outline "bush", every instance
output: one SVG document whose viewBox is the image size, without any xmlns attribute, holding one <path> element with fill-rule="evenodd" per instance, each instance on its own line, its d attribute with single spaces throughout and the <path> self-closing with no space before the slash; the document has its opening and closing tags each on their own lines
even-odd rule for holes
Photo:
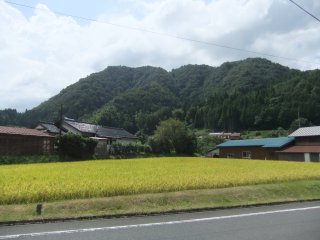
<svg viewBox="0 0 320 240">
<path fill-rule="evenodd" d="M 67 133 L 67 134 L 57 137 L 56 141 L 56 145 L 58 146 L 59 153 L 62 157 L 66 158 L 77 159 L 89 159 L 93 157 L 95 148 L 97 146 L 98 142 L 94 140 L 89 138 L 85 138 L 79 135 L 70 133 Z"/>
</svg>

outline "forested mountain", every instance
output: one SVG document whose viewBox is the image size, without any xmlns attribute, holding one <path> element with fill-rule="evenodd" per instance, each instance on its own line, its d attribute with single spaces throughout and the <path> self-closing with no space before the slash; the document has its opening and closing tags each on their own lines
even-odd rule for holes
<svg viewBox="0 0 320 240">
<path fill-rule="evenodd" d="M 148 66 L 144 67 L 134 68 L 120 66 L 116 67 L 109 67 L 102 71 L 91 75 L 64 89 L 57 95 L 44 102 L 35 108 L 24 113 L 17 113 L 14 109 L 0 110 L 0 125 L 20 125 L 32 127 L 40 120 L 47 121 L 54 121 L 58 119 L 61 103 L 63 107 L 63 112 L 65 116 L 85 121 L 89 121 L 108 126 L 123 127 L 134 133 L 138 132 L 148 134 L 152 133 L 159 121 L 172 117 L 183 120 L 197 128 L 208 128 L 216 130 L 233 131 L 248 129 L 274 129 L 279 127 L 288 128 L 298 115 L 307 119 L 314 124 L 320 125 L 320 71 L 316 70 L 303 72 L 285 67 L 260 58 L 253 58 L 245 60 L 225 63 L 218 67 L 214 67 L 203 65 L 186 65 L 168 72 L 163 69 Z"/>
</svg>

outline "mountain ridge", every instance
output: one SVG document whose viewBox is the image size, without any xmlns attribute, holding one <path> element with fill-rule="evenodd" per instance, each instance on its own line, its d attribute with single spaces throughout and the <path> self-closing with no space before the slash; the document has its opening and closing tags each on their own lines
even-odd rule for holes
<svg viewBox="0 0 320 240">
<path fill-rule="evenodd" d="M 145 66 L 135 68 L 123 66 L 110 66 L 102 71 L 94 73 L 63 89 L 56 95 L 32 109 L 20 114 L 11 109 L 0 111 L 0 125 L 11 125 L 34 126 L 39 120 L 46 121 L 55 121 L 58 117 L 61 104 L 63 105 L 63 115 L 76 119 L 89 121 L 112 127 L 122 127 L 132 132 L 152 133 L 159 121 L 172 117 L 180 119 L 197 128 L 209 128 L 228 131 L 248 129 L 274 129 L 279 127 L 288 128 L 297 117 L 298 110 L 302 117 L 306 118 L 315 124 L 320 124 L 320 75 L 319 70 L 303 71 L 292 69 L 261 58 L 248 58 L 248 59 L 232 62 L 226 62 L 217 67 L 205 65 L 186 65 L 168 71 L 159 67 Z"/>
</svg>

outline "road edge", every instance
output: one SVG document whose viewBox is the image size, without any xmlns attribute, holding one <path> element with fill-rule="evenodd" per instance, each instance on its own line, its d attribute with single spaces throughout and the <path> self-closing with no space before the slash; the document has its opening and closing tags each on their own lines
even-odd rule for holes
<svg viewBox="0 0 320 240">
<path fill-rule="evenodd" d="M 255 207 L 281 205 L 294 203 L 311 202 L 320 201 L 320 197 L 316 199 L 297 200 L 287 201 L 281 201 L 262 203 L 243 205 L 227 206 L 215 207 L 197 208 L 178 210 L 161 211 L 157 211 L 145 213 L 139 212 L 135 213 L 119 214 L 106 214 L 102 215 L 82 216 L 77 217 L 57 218 L 48 218 L 28 220 L 6 221 L 0 222 L 0 226 L 24 225 L 29 224 L 39 224 L 59 222 L 88 220 L 105 219 L 126 218 L 135 217 L 156 216 L 163 215 L 189 213 L 207 211 L 215 211 L 229 209 L 235 209 Z"/>
</svg>

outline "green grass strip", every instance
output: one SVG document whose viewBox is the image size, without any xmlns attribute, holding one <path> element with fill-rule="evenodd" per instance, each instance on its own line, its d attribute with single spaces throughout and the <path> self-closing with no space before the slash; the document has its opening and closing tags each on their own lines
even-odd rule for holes
<svg viewBox="0 0 320 240">
<path fill-rule="evenodd" d="M 295 181 L 272 184 L 233 187 L 217 189 L 189 190 L 185 191 L 162 193 L 132 195 L 130 196 L 117 196 L 113 197 L 63 201 L 47 203 L 43 203 L 43 213 L 40 217 L 36 215 L 36 204 L 10 205 L 4 205 L 0 206 L 0 222 L 12 221 L 49 219 L 64 218 L 74 218 L 81 217 L 129 214 L 145 214 L 159 212 L 165 212 L 198 209 L 238 206 L 243 206 L 255 204 L 265 204 L 279 202 L 309 200 L 320 199 L 320 180 L 306 180 L 304 181 Z"/>
</svg>

